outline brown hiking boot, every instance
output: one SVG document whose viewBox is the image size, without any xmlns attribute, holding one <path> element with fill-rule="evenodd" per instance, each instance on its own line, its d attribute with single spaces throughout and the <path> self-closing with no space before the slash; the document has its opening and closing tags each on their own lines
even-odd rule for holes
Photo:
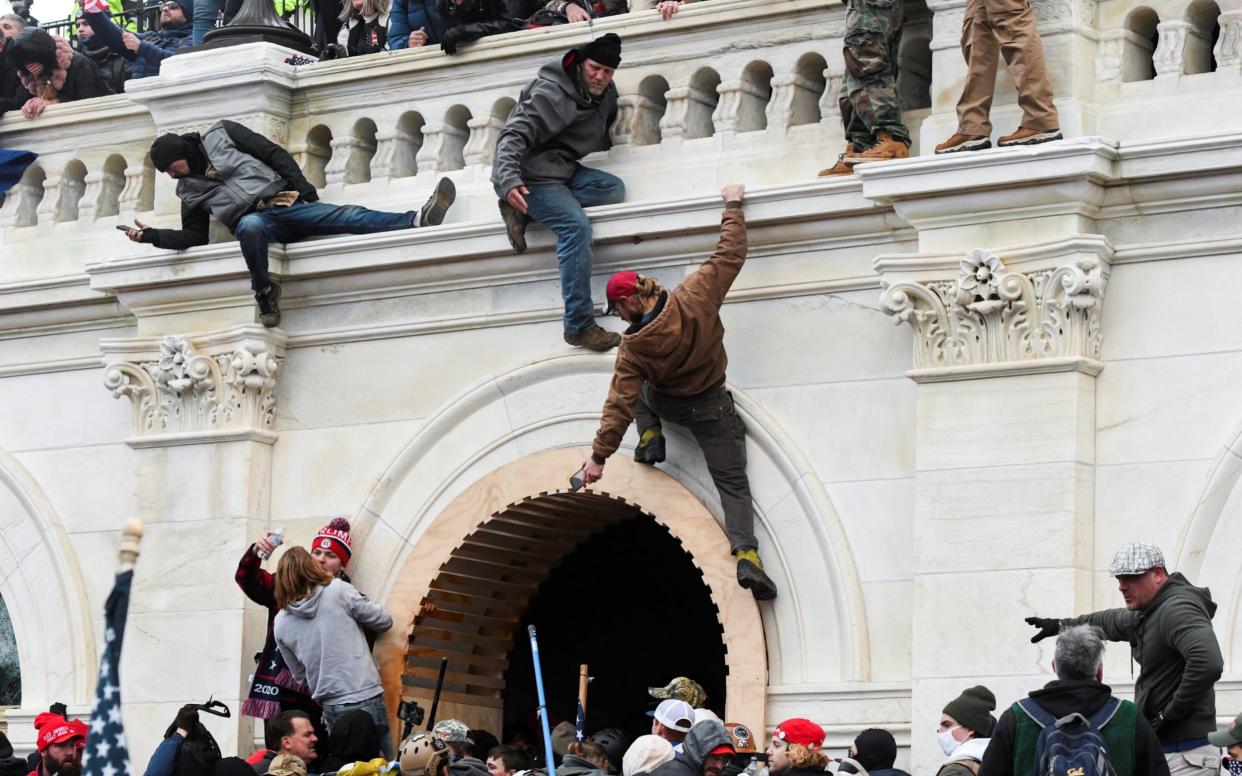
<svg viewBox="0 0 1242 776">
<path fill-rule="evenodd" d="M 876 133 L 876 142 L 869 148 L 859 153 L 847 153 L 841 161 L 851 164 L 908 158 L 909 152 L 909 145 L 894 138 L 886 132 L 881 131 Z"/>
<path fill-rule="evenodd" d="M 510 205 L 505 199 L 500 199 L 497 204 L 506 229 L 506 235 L 513 250 L 519 254 L 523 253 L 527 248 L 525 236 L 526 227 L 529 222 L 530 218 Z"/>
<path fill-rule="evenodd" d="M 603 352 L 610 350 L 620 344 L 621 338 L 620 334 L 608 331 L 595 324 L 593 324 L 585 330 L 576 334 L 564 333 L 564 340 L 569 345 L 586 348 L 594 351 Z"/>
<path fill-rule="evenodd" d="M 1040 144 L 1062 139 L 1062 134 L 1059 129 L 1039 130 L 1020 127 L 1015 133 L 998 138 L 998 147 L 1028 146 Z"/>
<path fill-rule="evenodd" d="M 847 141 L 846 147 L 844 152 L 838 156 L 836 163 L 832 167 L 821 170 L 816 177 L 825 177 L 852 174 L 854 165 L 845 161 L 845 157 L 855 152 L 852 142 Z"/>
<path fill-rule="evenodd" d="M 946 141 L 936 146 L 935 153 L 942 154 L 981 150 L 991 148 L 991 140 L 985 136 L 969 135 L 956 133 Z"/>
</svg>

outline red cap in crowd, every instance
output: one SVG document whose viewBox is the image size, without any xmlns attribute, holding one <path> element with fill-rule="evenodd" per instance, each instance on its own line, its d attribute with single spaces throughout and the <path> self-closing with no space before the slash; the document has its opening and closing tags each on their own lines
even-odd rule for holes
<svg viewBox="0 0 1242 776">
<path fill-rule="evenodd" d="M 311 549 L 319 548 L 331 551 L 339 557 L 343 566 L 347 566 L 352 554 L 350 530 L 350 523 L 344 518 L 333 518 L 328 525 L 319 530 L 311 544 Z"/>
<path fill-rule="evenodd" d="M 611 314 L 617 302 L 632 295 L 637 289 L 638 273 L 634 271 L 622 271 L 614 274 L 609 280 L 606 287 L 606 294 L 608 302 L 605 314 Z"/>
<path fill-rule="evenodd" d="M 52 745 L 66 742 L 78 738 L 84 745 L 88 730 L 87 726 L 79 720 L 67 720 L 62 716 L 48 712 L 44 712 L 36 716 L 34 725 L 38 731 L 37 744 L 38 751 L 42 752 Z"/>
<path fill-rule="evenodd" d="M 791 718 L 779 724 L 776 729 L 774 736 L 790 744 L 797 744 L 810 749 L 817 749 L 822 747 L 825 737 L 824 729 L 817 724 L 805 718 Z"/>
</svg>

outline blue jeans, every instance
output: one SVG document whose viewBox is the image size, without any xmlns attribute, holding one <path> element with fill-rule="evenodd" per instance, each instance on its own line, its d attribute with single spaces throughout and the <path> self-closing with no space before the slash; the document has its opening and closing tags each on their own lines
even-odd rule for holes
<svg viewBox="0 0 1242 776">
<path fill-rule="evenodd" d="M 594 307 L 591 297 L 590 283 L 592 268 L 592 237 L 589 219 L 582 208 L 622 202 L 626 190 L 623 181 L 612 174 L 580 166 L 566 184 L 531 184 L 526 198 L 529 217 L 556 233 L 557 239 L 557 256 L 565 310 L 563 321 L 564 333 L 579 334 L 594 324 Z M 497 192 L 502 199 L 507 192 Z"/>
<path fill-rule="evenodd" d="M 387 713 L 382 694 L 358 702 L 341 704 L 322 703 L 322 719 L 325 727 L 330 734 L 334 724 L 347 712 L 357 710 L 366 712 L 374 722 L 379 733 L 381 750 L 387 759 L 392 760 L 394 756 L 393 745 Z"/>
<path fill-rule="evenodd" d="M 193 45 L 202 45 L 205 34 L 215 28 L 218 17 L 225 7 L 226 0 L 193 0 L 193 14 L 192 41 Z"/>
<path fill-rule="evenodd" d="M 299 202 L 286 207 L 273 207 L 247 214 L 240 219 L 234 230 L 251 275 L 251 287 L 257 293 L 271 285 L 268 270 L 268 247 L 271 242 L 290 243 L 312 236 L 374 233 L 413 227 L 416 214 L 412 211 L 403 213 L 390 213 L 370 210 L 357 205 L 339 206 L 319 202 L 311 203 Z"/>
</svg>

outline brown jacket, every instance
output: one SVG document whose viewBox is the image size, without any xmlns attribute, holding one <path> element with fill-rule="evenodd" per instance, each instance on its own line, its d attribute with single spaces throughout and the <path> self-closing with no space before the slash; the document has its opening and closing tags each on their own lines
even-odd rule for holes
<svg viewBox="0 0 1242 776">
<path fill-rule="evenodd" d="M 657 317 L 635 333 L 624 335 L 619 349 L 609 395 L 603 407 L 603 417 L 592 447 L 596 460 L 604 460 L 616 451 L 625 432 L 634 417 L 634 406 L 643 382 L 648 382 L 661 393 L 677 397 L 693 396 L 724 385 L 727 359 L 723 343 L 724 327 L 719 317 L 719 308 L 745 260 L 747 252 L 746 226 L 740 203 L 730 203 L 723 212 L 720 238 L 714 255 L 670 292 L 666 304 Z"/>
</svg>

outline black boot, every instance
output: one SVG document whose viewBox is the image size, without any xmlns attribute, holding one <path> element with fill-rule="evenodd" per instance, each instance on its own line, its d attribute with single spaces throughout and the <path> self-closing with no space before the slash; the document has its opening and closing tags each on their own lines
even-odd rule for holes
<svg viewBox="0 0 1242 776">
<path fill-rule="evenodd" d="M 281 312 L 278 306 L 278 301 L 281 294 L 281 288 L 279 284 L 271 280 L 268 288 L 263 291 L 255 293 L 255 298 L 260 311 L 259 320 L 265 327 L 272 328 L 280 325 L 281 319 Z"/>
<path fill-rule="evenodd" d="M 665 440 L 660 426 L 653 426 L 642 432 L 639 444 L 635 447 L 634 461 L 645 464 L 653 465 L 664 461 L 666 456 L 665 449 Z"/>
<path fill-rule="evenodd" d="M 513 250 L 519 254 L 523 253 L 527 247 L 525 236 L 526 227 L 530 220 L 529 217 L 510 205 L 506 200 L 502 199 L 497 202 L 506 230 L 506 235 Z"/>
<path fill-rule="evenodd" d="M 764 601 L 771 600 L 777 597 L 777 590 L 774 584 L 764 571 L 756 549 L 752 548 L 743 548 L 734 552 L 736 560 L 736 572 L 739 585 L 744 588 L 751 590 L 752 594 L 757 601 Z"/>
</svg>

